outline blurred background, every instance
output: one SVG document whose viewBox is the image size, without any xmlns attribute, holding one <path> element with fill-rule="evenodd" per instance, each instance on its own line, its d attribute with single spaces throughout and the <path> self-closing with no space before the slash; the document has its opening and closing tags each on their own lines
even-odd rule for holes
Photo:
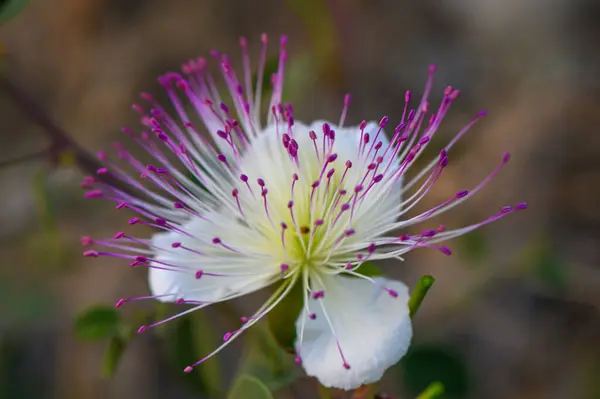
<svg viewBox="0 0 600 399">
<path fill-rule="evenodd" d="M 475 186 L 496 164 L 507 149 L 513 155 L 510 165 L 474 199 L 435 221 L 451 227 L 473 223 L 495 213 L 501 206 L 527 200 L 531 208 L 450 243 L 452 257 L 425 250 L 412 252 L 404 263 L 387 265 L 386 272 L 412 286 L 426 273 L 437 279 L 415 319 L 414 346 L 400 364 L 389 370 L 375 392 L 384 392 L 395 398 L 414 398 L 433 380 L 446 386 L 445 398 L 534 398 L 600 399 L 600 146 L 600 51 L 600 2 L 590 0 L 458 0 L 451 1 L 365 0 L 235 0 L 56 0 L 31 2 L 20 15 L 0 25 L 0 42 L 3 46 L 2 71 L 30 94 L 91 155 L 121 139 L 120 127 L 139 122 L 130 107 L 142 90 L 160 94 L 156 76 L 214 48 L 224 51 L 240 66 L 239 35 L 248 37 L 256 60 L 260 32 L 270 33 L 273 44 L 280 34 L 288 34 L 290 59 L 284 98 L 294 104 L 296 118 L 307 122 L 320 117 L 338 121 L 345 92 L 353 93 L 348 122 L 355 124 L 389 115 L 392 122 L 400 119 L 406 88 L 421 93 L 430 63 L 439 65 L 432 101 L 435 105 L 448 83 L 461 90 L 461 96 L 440 128 L 441 146 L 482 108 L 490 112 L 450 154 L 450 166 L 420 209 L 439 203 L 458 190 Z M 46 150 L 49 137 L 13 100 L 3 86 L 0 92 L 0 397 L 14 399 L 221 398 L 241 370 L 264 380 L 277 398 L 317 398 L 315 382 L 305 377 L 258 329 L 188 377 L 180 368 L 208 351 L 235 322 L 249 301 L 218 307 L 161 330 L 128 339 L 139 321 L 168 310 L 151 303 L 133 303 L 114 313 L 109 307 L 120 297 L 144 295 L 148 291 L 144 270 L 132 270 L 119 260 L 82 258 L 80 236 L 104 237 L 120 230 L 128 218 L 107 202 L 84 199 L 79 184 L 84 175 L 67 152 L 14 163 L 12 159 Z M 96 320 L 101 326 L 90 332 L 77 325 L 78 317 Z M 260 303 L 261 292 L 249 304 Z M 346 397 L 329 391 L 330 398 Z"/>
</svg>

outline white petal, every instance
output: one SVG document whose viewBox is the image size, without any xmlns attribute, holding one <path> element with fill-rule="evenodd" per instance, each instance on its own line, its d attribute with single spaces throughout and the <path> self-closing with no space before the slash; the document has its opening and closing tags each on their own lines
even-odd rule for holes
<svg viewBox="0 0 600 399">
<path fill-rule="evenodd" d="M 155 260 L 188 269 L 186 270 L 165 270 L 154 267 L 149 270 L 149 284 L 153 295 L 170 295 L 157 298 L 164 302 L 173 302 L 180 298 L 186 300 L 208 302 L 220 300 L 227 296 L 255 291 L 272 283 L 274 277 L 279 275 L 279 265 L 271 265 L 263 260 L 258 260 L 242 254 L 228 253 L 226 258 L 217 253 L 225 251 L 213 245 L 200 244 L 198 240 L 176 232 L 156 233 L 152 238 L 152 246 L 156 248 Z M 219 233 L 240 245 L 245 240 L 235 239 L 233 233 L 241 229 L 231 230 L 225 235 L 223 230 L 230 227 L 224 224 L 214 224 L 198 218 L 194 219 L 181 227 L 195 237 L 205 236 L 210 241 L 211 237 L 218 237 Z M 171 248 L 173 242 L 179 242 L 184 246 L 215 257 L 209 257 L 202 256 L 181 248 Z M 195 273 L 198 269 L 204 272 L 200 280 L 196 278 Z M 229 276 L 211 276 L 210 273 L 225 274 Z M 157 267 L 165 267 L 164 265 L 156 264 Z"/>
<path fill-rule="evenodd" d="M 296 346 L 307 374 L 316 377 L 323 386 L 345 389 L 354 389 L 363 384 L 373 383 L 381 378 L 385 370 L 399 361 L 407 351 L 412 337 L 412 329 L 408 305 L 409 296 L 408 289 L 402 282 L 381 278 L 375 278 L 376 283 L 398 292 L 396 299 L 380 287 L 364 279 L 333 276 L 324 279 L 325 289 L 325 298 L 316 300 L 310 299 L 310 310 L 316 314 L 316 320 L 310 320 L 303 311 L 296 324 L 297 336 L 300 337 L 303 318 L 305 318 L 305 327 L 302 342 L 297 341 Z M 345 369 L 336 341 L 336 336 L 345 359 L 351 369 Z M 335 333 L 334 335 L 318 301 L 322 301 Z"/>
</svg>

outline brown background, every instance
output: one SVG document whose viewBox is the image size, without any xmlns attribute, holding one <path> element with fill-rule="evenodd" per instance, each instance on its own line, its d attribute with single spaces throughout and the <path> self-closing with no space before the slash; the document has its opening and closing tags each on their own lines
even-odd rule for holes
<svg viewBox="0 0 600 399">
<path fill-rule="evenodd" d="M 415 322 L 416 343 L 445 342 L 465 357 L 472 382 L 471 398 L 600 398 L 597 378 L 600 374 L 600 233 L 600 133 L 600 87 L 598 83 L 600 6 L 597 1 L 521 0 L 392 1 L 340 0 L 281 1 L 37 0 L 17 18 L 0 27 L 0 40 L 6 48 L 9 73 L 31 92 L 81 145 L 93 153 L 119 138 L 119 127 L 137 122 L 130 106 L 142 89 L 158 93 L 157 74 L 178 68 L 182 61 L 217 47 L 239 61 L 237 38 L 245 34 L 256 48 L 260 32 L 289 35 L 290 65 L 287 90 L 298 119 L 307 121 L 320 117 L 337 120 L 345 91 L 353 94 L 350 123 L 389 115 L 392 121 L 400 117 L 405 88 L 421 91 L 430 62 L 440 66 L 433 99 L 449 83 L 461 89 L 461 96 L 439 133 L 448 138 L 482 107 L 491 114 L 470 133 L 456 154 L 450 153 L 450 169 L 425 202 L 432 205 L 458 190 L 474 186 L 496 163 L 506 149 L 513 154 L 512 162 L 493 183 L 468 204 L 439 219 L 448 227 L 470 223 L 492 214 L 501 206 L 527 200 L 531 208 L 484 229 L 476 239 L 486 242 L 484 256 L 472 255 L 474 243 L 451 242 L 455 254 L 450 258 L 428 251 L 415 251 L 404 264 L 389 265 L 388 272 L 412 284 L 426 272 L 438 279 Z M 167 366 L 158 340 L 150 334 L 133 341 L 114 379 L 106 381 L 99 374 L 103 345 L 76 341 L 72 333 L 73 316 L 91 304 L 147 292 L 144 276 L 111 259 L 81 259 L 78 237 L 84 234 L 103 236 L 118 230 L 126 220 L 107 203 L 84 200 L 78 187 L 81 173 L 69 166 L 54 167 L 39 160 L 0 168 L 0 335 L 3 363 L 0 373 L 0 390 L 19 398 L 194 398 L 179 382 L 179 371 Z M 0 161 L 42 149 L 46 142 L 44 134 L 0 92 Z M 385 389 L 405 398 L 396 370 L 388 373 Z M 223 356 L 224 370 L 232 370 L 239 346 Z M 39 194 L 41 175 L 45 183 L 45 195 Z M 44 201 L 50 199 L 52 212 L 44 211 Z"/>
</svg>

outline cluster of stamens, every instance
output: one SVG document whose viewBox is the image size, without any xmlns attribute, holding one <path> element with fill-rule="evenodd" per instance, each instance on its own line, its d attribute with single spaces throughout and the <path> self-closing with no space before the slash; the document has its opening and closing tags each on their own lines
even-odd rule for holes
<svg viewBox="0 0 600 399">
<path fill-rule="evenodd" d="M 481 222 L 453 230 L 441 226 L 414 234 L 396 233 L 437 216 L 470 198 L 492 179 L 510 159 L 506 153 L 495 169 L 474 188 L 460 191 L 434 207 L 410 217 L 405 217 L 430 191 L 449 163 L 448 151 L 486 112 L 479 112 L 427 165 L 409 179 L 407 173 L 426 149 L 460 91 L 447 87 L 438 108 L 432 112 L 428 100 L 435 68 L 431 66 L 424 93 L 414 109 L 410 109 L 411 93 L 407 91 L 402 115 L 387 141 L 384 130 L 390 124 L 387 115 L 376 125 L 363 121 L 356 129 L 344 127 L 351 96 L 346 95 L 339 124 L 303 125 L 295 120 L 292 106 L 281 102 L 287 39 L 281 39 L 278 71 L 271 77 L 272 91 L 266 127 L 261 124 L 262 81 L 265 69 L 267 37 L 263 34 L 255 92 L 252 83 L 247 41 L 242 38 L 243 78 L 239 81 L 227 55 L 210 52 L 218 62 L 233 105 L 231 110 L 220 98 L 216 83 L 203 57 L 183 64 L 182 74 L 170 73 L 159 78 L 175 112 L 166 111 L 149 93 L 141 96 L 146 105 L 133 105 L 146 129 L 138 134 L 128 127 L 122 130 L 152 158 L 149 163 L 142 162 L 119 143 L 114 145 L 119 163 L 102 153 L 97 154 L 105 166 L 82 182 L 87 197 L 114 200 L 117 209 L 126 209 L 137 214 L 127 224 L 148 226 L 173 239 L 159 245 L 152 239 L 141 238 L 119 231 L 112 238 L 97 240 L 84 236 L 82 244 L 106 249 L 86 249 L 84 256 L 106 256 L 124 259 L 132 266 L 188 275 L 199 284 L 186 291 L 162 292 L 154 295 L 119 299 L 115 306 L 138 300 L 159 299 L 193 307 L 168 318 L 140 328 L 138 333 L 214 303 L 238 297 L 279 281 L 283 282 L 268 301 L 251 316 L 243 317 L 240 329 L 225 334 L 220 348 L 186 369 L 186 373 L 223 348 L 277 305 L 297 282 L 303 285 L 305 307 L 296 360 L 300 363 L 304 324 L 317 318 L 313 305 L 329 320 L 323 276 L 353 276 L 378 284 L 373 278 L 361 274 L 361 266 L 370 261 L 399 258 L 415 248 L 433 248 L 449 256 L 452 251 L 440 243 L 466 233 L 527 207 L 524 203 L 504 208 Z M 212 296 L 213 279 L 226 279 L 231 289 Z M 102 176 L 108 174 L 123 184 L 117 187 L 104 183 Z M 351 369 L 338 342 L 342 367 Z M 380 285 L 393 299 L 399 295 L 395 290 Z M 209 132 L 209 140 L 199 132 Z"/>
</svg>

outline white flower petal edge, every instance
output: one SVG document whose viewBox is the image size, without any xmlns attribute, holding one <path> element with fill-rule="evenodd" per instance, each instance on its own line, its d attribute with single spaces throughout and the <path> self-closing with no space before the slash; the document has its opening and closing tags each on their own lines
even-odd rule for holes
<svg viewBox="0 0 600 399">
<path fill-rule="evenodd" d="M 309 376 L 316 377 L 323 386 L 344 389 L 354 389 L 364 384 L 373 383 L 381 378 L 386 369 L 397 363 L 408 350 L 412 336 L 412 328 L 408 305 L 409 295 L 408 288 L 402 282 L 383 278 L 374 278 L 375 282 L 395 290 L 399 295 L 395 298 L 377 286 L 363 279 L 337 276 L 321 278 L 326 289 L 324 298 L 312 300 L 311 309 L 317 317 L 313 321 L 304 310 L 296 322 L 298 340 L 296 344 L 297 352 L 301 355 L 303 366 Z"/>
<path fill-rule="evenodd" d="M 279 263 L 261 261 L 235 252 L 227 252 L 214 245 L 199 245 L 198 240 L 203 239 L 209 242 L 213 237 L 226 234 L 230 238 L 235 235 L 236 230 L 225 232 L 227 225 L 219 214 L 206 215 L 211 221 L 195 218 L 182 225 L 182 229 L 192 235 L 188 236 L 175 232 L 156 233 L 152 236 L 151 244 L 155 251 L 154 266 L 149 269 L 149 284 L 153 295 L 162 302 L 175 302 L 182 299 L 189 303 L 208 303 L 226 300 L 258 290 L 273 283 L 277 278 Z M 242 238 L 233 241 L 243 250 L 250 245 L 250 241 Z M 199 261 L 198 251 L 207 256 Z M 187 247 L 191 250 L 180 250 Z M 178 243 L 175 249 L 173 243 Z M 178 265 L 175 269 L 172 265 Z"/>
</svg>

